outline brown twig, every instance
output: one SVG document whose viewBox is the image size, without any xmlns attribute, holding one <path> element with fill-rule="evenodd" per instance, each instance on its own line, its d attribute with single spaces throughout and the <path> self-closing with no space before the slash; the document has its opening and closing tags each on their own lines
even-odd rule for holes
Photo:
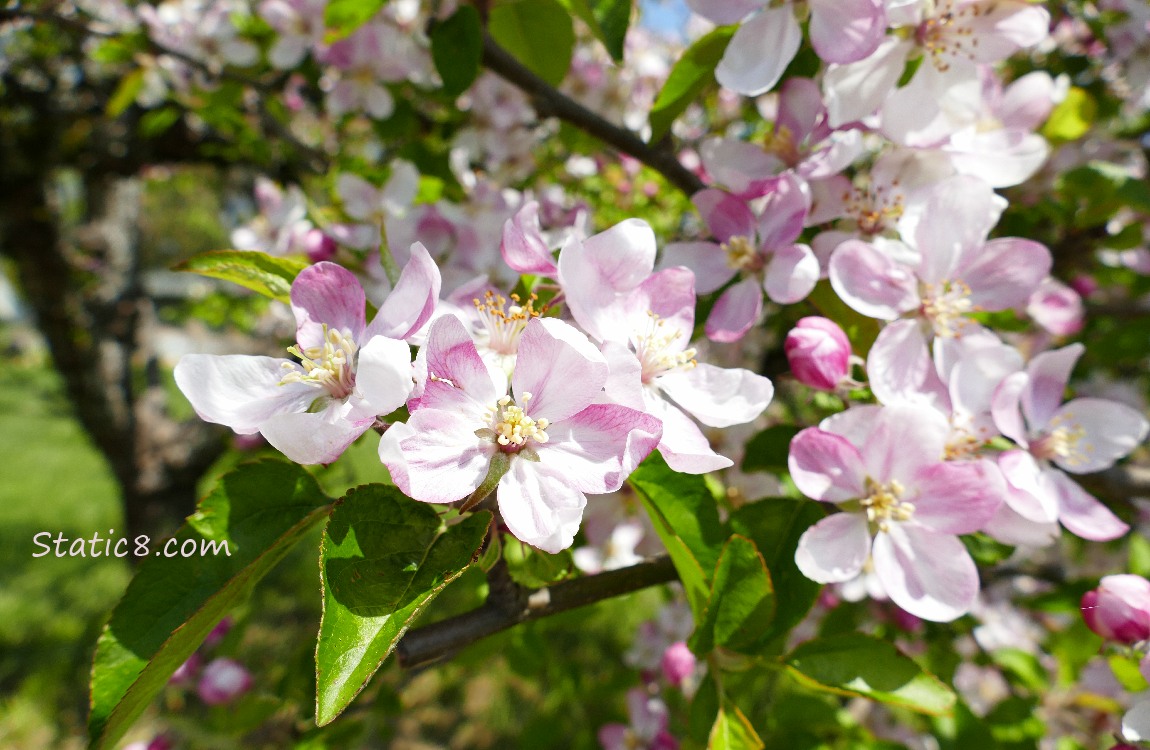
<svg viewBox="0 0 1150 750">
<path fill-rule="evenodd" d="M 631 131 L 614 124 L 569 98 L 525 67 L 485 32 L 483 43 L 482 63 L 489 69 L 530 96 L 537 111 L 543 116 L 554 116 L 571 124 L 600 140 L 617 151 L 630 155 L 660 173 L 677 188 L 689 196 L 703 189 L 705 185 L 698 176 L 683 166 L 669 148 L 652 147 Z"/>
<path fill-rule="evenodd" d="M 675 580 L 677 575 L 669 556 L 660 556 L 623 569 L 614 570 L 558 583 L 552 586 L 533 590 L 524 588 L 511 581 L 502 560 L 489 572 L 490 590 L 487 602 L 476 610 L 408 632 L 399 644 L 396 653 L 401 666 L 408 668 L 424 665 L 452 655 L 460 649 L 496 633 L 522 623 Z"/>
</svg>

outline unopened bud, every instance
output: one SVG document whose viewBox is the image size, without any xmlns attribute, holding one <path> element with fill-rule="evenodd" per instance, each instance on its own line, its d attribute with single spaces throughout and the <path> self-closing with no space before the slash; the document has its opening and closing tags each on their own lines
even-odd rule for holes
<svg viewBox="0 0 1150 750">
<path fill-rule="evenodd" d="M 1088 627 L 1103 638 L 1127 644 L 1133 644 L 1150 638 L 1150 582 L 1139 576 L 1124 574 L 1108 576 L 1101 579 L 1099 587 L 1084 594 L 1081 603 L 1083 617 Z"/>
<path fill-rule="evenodd" d="M 829 319 L 811 316 L 800 319 L 786 337 L 784 348 L 793 374 L 801 383 L 822 390 L 833 391 L 843 379 L 849 375 L 851 350 L 849 339 L 840 327 Z"/>
</svg>

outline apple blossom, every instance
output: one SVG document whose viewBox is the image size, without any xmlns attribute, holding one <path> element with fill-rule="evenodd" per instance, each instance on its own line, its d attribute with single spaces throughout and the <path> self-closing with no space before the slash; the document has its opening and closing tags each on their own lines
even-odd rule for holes
<svg viewBox="0 0 1150 750">
<path fill-rule="evenodd" d="M 1004 452 L 998 460 L 1011 487 L 1010 508 L 1032 521 L 1058 521 L 1075 535 L 1098 542 L 1116 538 L 1128 531 L 1128 526 L 1063 472 L 1086 474 L 1106 469 L 1145 440 L 1150 424 L 1141 414 L 1124 404 L 1097 398 L 1078 398 L 1060 406 L 1070 373 L 1085 348 L 1079 343 L 1035 356 L 1024 371 L 1011 374 L 997 387 L 992 406 L 993 417 L 1001 432 L 1018 444 L 1019 449 Z"/>
<path fill-rule="evenodd" d="M 633 688 L 626 693 L 630 725 L 617 723 L 605 725 L 598 731 L 598 739 L 603 750 L 678 750 L 679 742 L 667 732 L 668 710 L 666 705 L 661 699 L 649 695 L 641 688 Z"/>
<path fill-rule="evenodd" d="M 802 493 L 814 499 L 838 504 L 843 511 L 827 517 L 802 534 L 794 560 L 805 576 L 821 583 L 846 582 L 859 574 L 870 557 L 875 572 L 889 598 L 911 614 L 931 621 L 950 621 L 968 612 L 980 588 L 975 564 L 956 535 L 976 531 L 995 514 L 1004 494 L 1001 477 L 988 461 L 942 461 L 949 426 L 940 414 L 901 404 L 863 413 L 854 408 L 799 433 L 791 443 L 789 461 L 791 476 Z"/>
<path fill-rule="evenodd" d="M 658 443 L 661 427 L 657 420 L 631 408 L 597 402 L 608 375 L 607 361 L 580 332 L 556 319 L 532 318 L 523 330 L 508 393 L 506 372 L 485 363 L 461 321 L 446 315 L 432 325 L 426 347 L 427 381 L 407 423 L 392 424 L 380 442 L 379 453 L 397 486 L 417 501 L 447 503 L 465 499 L 483 486 L 483 494 L 496 488 L 501 517 L 516 538 L 552 553 L 570 547 L 581 520 L 587 493 L 600 494 L 617 491 L 627 477 Z"/>
<path fill-rule="evenodd" d="M 261 433 L 273 446 L 298 463 L 329 463 L 378 419 L 403 405 L 413 387 L 410 348 L 404 340 L 417 332 L 430 317 L 439 291 L 438 270 L 418 244 L 394 291 L 369 325 L 365 321 L 365 296 L 359 282 L 348 270 L 327 261 L 301 271 L 291 288 L 292 309 L 297 322 L 297 344 L 288 350 L 298 361 L 263 356 L 186 354 L 175 367 L 175 381 L 203 420 L 226 425 L 241 434 Z"/>
</svg>

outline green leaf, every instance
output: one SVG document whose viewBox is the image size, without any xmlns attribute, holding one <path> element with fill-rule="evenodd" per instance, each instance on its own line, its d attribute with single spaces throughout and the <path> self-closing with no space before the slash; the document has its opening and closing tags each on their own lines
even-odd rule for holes
<svg viewBox="0 0 1150 750">
<path fill-rule="evenodd" d="M 353 489 L 335 505 L 321 544 L 320 555 L 324 607 L 316 650 L 316 722 L 322 727 L 336 718 L 360 692 L 424 607 L 476 560 L 491 522 L 491 513 L 484 511 L 469 515 L 455 525 L 446 526 L 432 506 L 409 499 L 393 486 L 367 485 Z"/>
<path fill-rule="evenodd" d="M 304 534 L 330 511 L 329 498 L 323 494 L 314 478 L 299 466 L 279 461 L 267 460 L 241 466 L 222 477 L 213 491 L 201 501 L 196 512 L 166 546 L 180 550 L 189 539 L 196 544 L 196 555 L 171 558 L 159 555 L 162 547 L 144 560 L 98 641 L 92 674 L 89 728 L 93 748 L 112 748 L 181 664 L 187 660 L 217 623 L 233 607 L 247 597 L 254 584 L 268 572 Z M 216 553 L 208 545 L 214 542 Z"/>
<path fill-rule="evenodd" d="M 728 702 L 724 701 L 710 733 L 708 744 L 708 750 L 762 750 L 764 744 L 744 714 L 735 706 Z"/>
<path fill-rule="evenodd" d="M 1128 563 L 1127 568 L 1132 574 L 1144 577 L 1150 577 L 1150 540 L 1140 535 L 1131 535 L 1128 539 Z"/>
<path fill-rule="evenodd" d="M 749 537 L 763 556 L 770 574 L 775 593 L 776 613 L 767 635 L 771 640 L 784 635 L 804 619 L 817 599 L 822 586 L 803 575 L 796 566 L 794 559 L 799 539 L 804 532 L 824 517 L 823 509 L 818 503 L 770 498 L 741 507 L 731 515 L 730 523 L 731 531 Z"/>
<path fill-rule="evenodd" d="M 603 45 L 616 63 L 622 63 L 624 56 L 624 46 L 626 33 L 631 19 L 632 7 L 632 0 L 559 0 L 571 14 L 580 18 Z"/>
<path fill-rule="evenodd" d="M 571 15 L 557 0 L 513 0 L 493 7 L 488 18 L 488 30 L 495 41 L 513 55 L 525 66 L 549 84 L 558 85 L 566 75 L 572 58 L 575 38 Z"/>
<path fill-rule="evenodd" d="M 1019 683 L 1035 694 L 1042 694 L 1049 689 L 1049 677 L 1046 670 L 1035 655 L 1016 648 L 1002 648 L 993 652 L 992 659 L 1007 675 L 1014 678 L 1010 681 Z"/>
<path fill-rule="evenodd" d="M 660 140 L 669 130 L 674 120 L 685 111 L 692 102 L 696 101 L 703 90 L 714 81 L 714 70 L 721 59 L 737 26 L 731 25 L 716 28 L 693 44 L 674 65 L 649 114 L 648 119 L 651 129 L 651 143 Z"/>
<path fill-rule="evenodd" d="M 1115 678 L 1124 690 L 1131 692 L 1139 692 L 1147 689 L 1148 684 L 1139 667 L 1139 660 L 1122 654 L 1112 654 L 1107 661 Z"/>
<path fill-rule="evenodd" d="M 745 537 L 736 535 L 731 537 L 724 547 L 715 571 L 711 593 L 704 614 L 689 642 L 691 649 L 697 654 L 705 656 L 717 646 L 746 653 L 754 651 L 754 646 L 762 641 L 774 616 L 775 596 L 767 566 L 753 542 Z"/>
<path fill-rule="evenodd" d="M 755 435 L 747 443 L 741 468 L 743 472 L 764 471 L 778 473 L 788 470 L 789 445 L 792 439 L 801 429 L 795 425 L 780 424 L 769 427 Z"/>
<path fill-rule="evenodd" d="M 440 23 L 435 24 L 430 32 L 431 51 L 433 60 L 443 82 L 444 92 L 450 96 L 457 96 L 470 87 L 478 75 L 482 51 L 482 28 L 479 13 L 472 5 L 461 5 L 452 16 Z"/>
<path fill-rule="evenodd" d="M 727 537 L 720 521 L 716 502 L 701 476 L 681 474 L 670 469 L 661 455 L 653 452 L 629 478 L 629 483 L 640 495 L 680 575 L 697 621 L 704 608 L 710 589 L 710 578 Z"/>
<path fill-rule="evenodd" d="M 349 35 L 376 15 L 384 6 L 387 0 L 329 0 L 324 12 L 325 25 L 328 30 L 324 38 L 325 43 L 331 43 Z"/>
<path fill-rule="evenodd" d="M 134 103 L 139 93 L 143 90 L 145 83 L 145 71 L 141 68 L 133 71 L 122 78 L 113 94 L 107 103 L 105 109 L 106 116 L 110 118 L 116 118 Z"/>
<path fill-rule="evenodd" d="M 939 741 L 940 750 L 998 750 L 999 746 L 986 724 L 969 709 L 965 703 L 957 701 L 952 716 L 934 717 L 932 721 L 935 736 Z"/>
<path fill-rule="evenodd" d="M 229 250 L 201 253 L 175 266 L 174 270 L 192 273 L 233 282 L 272 299 L 290 304 L 290 289 L 295 278 L 308 264 L 302 261 L 268 255 L 264 253 Z"/>
<path fill-rule="evenodd" d="M 508 572 L 513 581 L 528 588 L 539 588 L 547 586 L 568 577 L 574 568 L 573 556 L 569 550 L 564 550 L 557 554 L 549 554 L 523 543 L 509 535 L 504 535 L 503 540 L 504 558 L 507 564 Z"/>
<path fill-rule="evenodd" d="M 1070 87 L 1066 96 L 1054 109 L 1041 131 L 1043 136 L 1054 142 L 1063 142 L 1075 140 L 1085 135 L 1089 130 L 1097 115 L 1097 104 L 1088 92 L 1078 87 Z"/>
<path fill-rule="evenodd" d="M 853 694 L 927 714 L 936 715 L 950 714 L 957 698 L 952 690 L 900 652 L 892 644 L 862 634 L 852 633 L 807 641 L 783 658 L 790 672 L 802 683 L 814 688 L 844 694 Z"/>
</svg>

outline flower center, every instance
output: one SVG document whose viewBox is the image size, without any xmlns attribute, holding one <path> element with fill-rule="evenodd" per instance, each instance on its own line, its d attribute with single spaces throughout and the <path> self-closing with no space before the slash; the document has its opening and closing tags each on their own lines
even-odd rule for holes
<svg viewBox="0 0 1150 750">
<path fill-rule="evenodd" d="M 1073 419 L 1073 414 L 1065 413 L 1056 416 L 1050 423 L 1055 427 L 1049 433 L 1032 443 L 1030 449 L 1032 455 L 1039 459 L 1056 460 L 1066 465 L 1073 466 L 1085 463 L 1087 459 L 1087 454 L 1093 450 L 1093 446 L 1084 442 L 1087 432 L 1076 423 L 1064 424 Z"/>
<path fill-rule="evenodd" d="M 865 235 L 877 235 L 890 228 L 901 218 L 905 210 L 904 196 L 899 192 L 889 191 L 885 185 L 877 184 L 865 189 L 856 188 L 843 195 L 844 210 L 847 216 L 855 219 L 859 232 Z M 891 185 L 898 185 L 897 180 Z"/>
<path fill-rule="evenodd" d="M 954 337 L 959 335 L 961 328 L 969 322 L 965 317 L 966 314 L 978 310 L 970 300 L 971 288 L 962 281 L 945 281 L 939 284 L 924 284 L 922 310 L 922 314 L 931 321 L 936 335 L 944 337 Z"/>
<path fill-rule="evenodd" d="M 492 427 L 479 430 L 475 433 L 481 437 L 492 439 L 507 452 L 516 452 L 523 448 L 529 439 L 541 444 L 548 442 L 547 429 L 550 423 L 546 418 L 534 419 L 527 415 L 525 408 L 516 405 L 510 396 L 504 395 L 496 401 L 495 405 L 487 410 Z M 529 392 L 524 392 L 521 399 L 526 407 L 533 395 Z"/>
<path fill-rule="evenodd" d="M 979 15 L 982 10 L 975 4 L 966 4 L 956 9 L 953 0 L 943 0 L 931 17 L 924 20 L 915 31 L 916 41 L 926 52 L 935 68 L 944 73 L 951 67 L 947 57 L 961 55 L 973 59 L 973 48 L 978 46 L 978 41 L 970 22 Z"/>
<path fill-rule="evenodd" d="M 301 349 L 298 345 L 290 347 L 286 350 L 301 360 L 298 366 L 294 363 L 286 362 L 281 365 L 287 371 L 279 384 L 302 383 L 326 389 L 332 398 L 341 399 L 351 394 L 355 386 L 355 361 L 357 346 L 351 337 L 336 329 L 328 329 L 325 323 L 322 346 Z"/>
<path fill-rule="evenodd" d="M 686 348 L 676 351 L 676 341 L 681 337 L 682 332 L 667 325 L 665 321 L 651 311 L 648 311 L 648 324 L 641 333 L 633 338 L 636 354 L 642 366 L 642 381 L 646 383 L 658 376 L 679 368 L 692 368 L 698 363 L 694 358 L 697 352 L 695 348 Z"/>
<path fill-rule="evenodd" d="M 799 146 L 792 131 L 784 125 L 776 124 L 774 130 L 765 137 L 764 150 L 777 156 L 790 166 L 794 166 L 800 161 Z"/>
<path fill-rule="evenodd" d="M 868 477 L 865 481 L 866 497 L 861 499 L 860 503 L 866 512 L 868 521 L 876 526 L 882 531 L 889 531 L 889 520 L 906 521 L 912 517 L 915 508 L 913 504 L 900 499 L 905 489 L 899 481 L 893 480 L 885 484 L 879 483 Z"/>
<path fill-rule="evenodd" d="M 521 300 L 518 294 L 510 295 L 511 306 L 507 306 L 508 299 L 487 290 L 484 300 L 472 299 L 487 334 L 487 346 L 496 353 L 508 355 L 516 353 L 521 336 L 529 321 L 541 315 L 533 308 L 538 296 L 532 293 L 524 306 L 520 304 Z"/>
<path fill-rule="evenodd" d="M 756 249 L 750 238 L 741 235 L 737 235 L 730 238 L 720 246 L 727 256 L 726 262 L 729 267 L 735 270 L 744 270 L 753 271 L 758 269 L 762 265 Z"/>
</svg>

